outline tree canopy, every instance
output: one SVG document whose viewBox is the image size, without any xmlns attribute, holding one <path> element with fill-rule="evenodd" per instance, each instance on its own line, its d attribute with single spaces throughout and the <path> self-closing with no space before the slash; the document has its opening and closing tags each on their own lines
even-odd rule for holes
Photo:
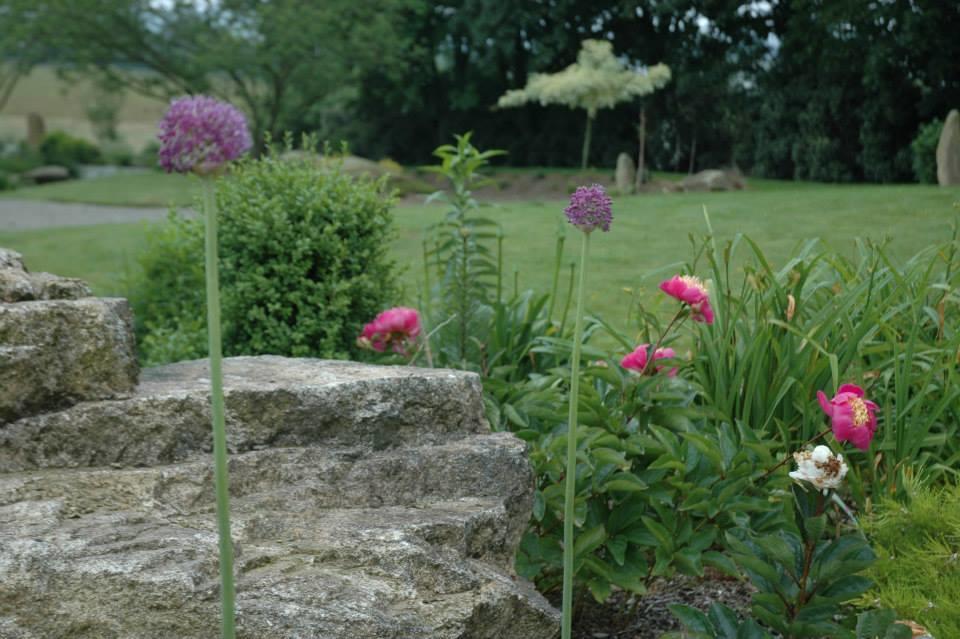
<svg viewBox="0 0 960 639">
<path fill-rule="evenodd" d="M 649 94 L 666 84 L 670 79 L 670 69 L 661 63 L 647 69 L 634 69 L 624 61 L 614 56 L 612 43 L 602 40 L 588 39 L 583 42 L 576 62 L 558 72 L 550 74 L 532 74 L 523 89 L 512 89 L 499 98 L 497 104 L 501 107 L 518 107 L 530 102 L 537 102 L 543 106 L 557 104 L 587 111 L 587 121 L 581 163 L 582 169 L 587 166 L 592 127 L 592 123 L 600 109 L 607 109 L 637 97 Z"/>
<path fill-rule="evenodd" d="M 470 130 L 483 147 L 507 149 L 510 164 L 566 165 L 576 161 L 582 117 L 563 102 L 552 105 L 528 104 L 512 109 L 490 109 L 509 90 L 538 87 L 543 79 L 581 64 L 577 57 L 583 40 L 595 40 L 617 52 L 617 60 L 659 62 L 672 70 L 671 82 L 642 101 L 648 120 L 647 151 L 652 167 L 683 171 L 734 164 L 757 175 L 838 181 L 863 180 L 886 182 L 913 179 L 910 147 L 923 126 L 960 105 L 960 3 L 943 1 L 783 0 L 762 3 L 737 0 L 538 0 L 512 4 L 497 0 L 328 0 L 324 2 L 225 0 L 214 2 L 131 0 L 5 0 L 0 15 L 1 51 L 13 51 L 11 43 L 44 43 L 44 57 L 68 74 L 94 73 L 119 79 L 134 90 L 161 96 L 204 91 L 236 102 L 251 115 L 257 135 L 316 131 L 331 141 L 347 140 L 358 153 L 406 162 L 428 162 L 431 150 L 457 133 Z M 612 167 L 618 153 L 636 148 L 636 105 L 626 101 L 612 107 L 597 101 L 594 162 Z"/>
</svg>

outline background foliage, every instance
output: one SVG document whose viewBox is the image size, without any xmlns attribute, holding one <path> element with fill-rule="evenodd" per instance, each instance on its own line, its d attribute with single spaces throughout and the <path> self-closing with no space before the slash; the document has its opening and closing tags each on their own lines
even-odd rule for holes
<svg viewBox="0 0 960 639">
<path fill-rule="evenodd" d="M 583 39 L 606 39 L 631 64 L 663 62 L 675 79 L 661 91 L 642 100 L 647 114 L 649 163 L 654 169 L 689 170 L 734 164 L 756 175 L 836 181 L 908 181 L 914 178 L 912 142 L 925 124 L 960 106 L 960 38 L 960 4 L 937 0 L 867 3 L 857 0 L 786 0 L 770 3 L 713 0 L 639 1 L 558 0 L 512 4 L 492 0 L 337 0 L 325 3 L 230 1 L 205 3 L 134 0 L 8 0 L 0 11 L 0 57 L 19 73 L 35 61 L 54 62 L 68 75 L 94 73 L 144 93 L 166 97 L 187 92 L 212 92 L 240 103 L 252 117 L 257 141 L 263 132 L 314 131 L 331 140 L 346 139 L 359 154 L 421 164 L 456 131 L 474 130 L 487 147 L 505 149 L 514 165 L 575 165 L 584 127 L 582 114 L 561 106 L 490 110 L 504 92 L 523 87 L 532 74 L 557 72 L 574 62 Z M 595 163 L 611 168 L 619 152 L 635 154 L 639 100 L 599 113 L 594 131 Z"/>
</svg>

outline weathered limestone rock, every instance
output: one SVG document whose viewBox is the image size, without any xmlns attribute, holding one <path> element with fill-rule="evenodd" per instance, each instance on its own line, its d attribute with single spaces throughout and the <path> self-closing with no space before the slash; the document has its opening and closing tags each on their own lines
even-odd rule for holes
<svg viewBox="0 0 960 639">
<path fill-rule="evenodd" d="M 62 277 L 46 273 L 32 273 L 27 270 L 19 253 L 0 247 L 0 302 L 13 302 L 33 300 L 76 299 L 93 295 L 86 283 L 78 279 Z"/>
<path fill-rule="evenodd" d="M 119 397 L 130 393 L 136 385 L 138 369 L 135 357 L 131 312 L 125 299 L 91 299 L 89 287 L 80 280 L 60 277 L 46 273 L 29 273 L 19 253 L 0 247 L 0 424 L 25 416 L 67 406 L 85 400 Z"/>
<path fill-rule="evenodd" d="M 55 165 L 45 165 L 27 171 L 22 174 L 22 178 L 36 184 L 43 184 L 68 180 L 71 176 L 69 171 L 66 167 Z"/>
<path fill-rule="evenodd" d="M 960 112 L 954 108 L 948 115 L 944 124 L 938 143 L 936 151 L 938 182 L 940 186 L 953 186 L 960 185 Z"/>
<path fill-rule="evenodd" d="M 533 479 L 522 442 L 507 433 L 490 433 L 483 416 L 479 379 L 470 373 L 268 357 L 231 358 L 224 362 L 234 539 L 237 558 L 238 636 L 245 639 L 549 639 L 557 635 L 558 615 L 540 595 L 512 573 L 512 561 L 531 510 Z M 0 426 L 0 637 L 147 638 L 207 639 L 216 635 L 219 599 L 206 361 L 195 361 L 147 370 L 131 398 L 89 402 Z"/>
<path fill-rule="evenodd" d="M 132 334 L 132 318 L 126 299 L 85 298 L 77 300 L 30 301 L 14 303 L 0 303 L 0 433 L 6 433 L 1 424 L 19 417 L 69 405 L 83 400 L 123 396 L 135 388 L 138 371 Z"/>
<path fill-rule="evenodd" d="M 615 177 L 615 185 L 618 192 L 622 194 L 628 194 L 633 192 L 636 178 L 636 168 L 633 160 L 627 153 L 620 153 L 617 158 Z"/>
<path fill-rule="evenodd" d="M 681 182 L 682 190 L 695 192 L 704 191 L 722 191 L 743 189 L 745 185 L 743 178 L 739 171 L 729 170 L 728 171 L 712 169 L 702 171 L 684 178 Z"/>
</svg>

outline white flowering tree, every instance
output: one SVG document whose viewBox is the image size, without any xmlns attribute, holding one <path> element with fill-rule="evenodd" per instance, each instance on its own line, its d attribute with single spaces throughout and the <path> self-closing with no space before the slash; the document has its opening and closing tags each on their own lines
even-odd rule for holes
<svg viewBox="0 0 960 639">
<path fill-rule="evenodd" d="M 583 42 L 576 62 L 559 72 L 550 74 L 533 74 L 523 89 L 510 90 L 499 99 L 498 107 L 515 107 L 531 102 L 538 102 L 542 105 L 558 104 L 586 111 L 587 116 L 582 155 L 582 169 L 587 167 L 593 122 L 599 109 L 611 108 L 620 103 L 651 93 L 665 85 L 672 76 L 667 65 L 660 64 L 638 70 L 614 56 L 612 44 L 608 41 L 588 39 Z"/>
</svg>

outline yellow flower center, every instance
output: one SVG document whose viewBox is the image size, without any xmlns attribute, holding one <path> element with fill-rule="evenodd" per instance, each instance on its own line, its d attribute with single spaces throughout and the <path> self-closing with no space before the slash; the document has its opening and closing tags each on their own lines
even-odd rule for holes
<svg viewBox="0 0 960 639">
<path fill-rule="evenodd" d="M 705 294 L 707 292 L 706 288 L 702 280 L 696 276 L 688 275 L 680 275 L 680 280 L 685 283 L 689 287 L 696 288 Z"/>
<path fill-rule="evenodd" d="M 866 425 L 869 421 L 869 413 L 864 401 L 858 397 L 853 397 L 848 400 L 853 413 L 853 425 L 856 427 L 861 427 Z"/>
</svg>

